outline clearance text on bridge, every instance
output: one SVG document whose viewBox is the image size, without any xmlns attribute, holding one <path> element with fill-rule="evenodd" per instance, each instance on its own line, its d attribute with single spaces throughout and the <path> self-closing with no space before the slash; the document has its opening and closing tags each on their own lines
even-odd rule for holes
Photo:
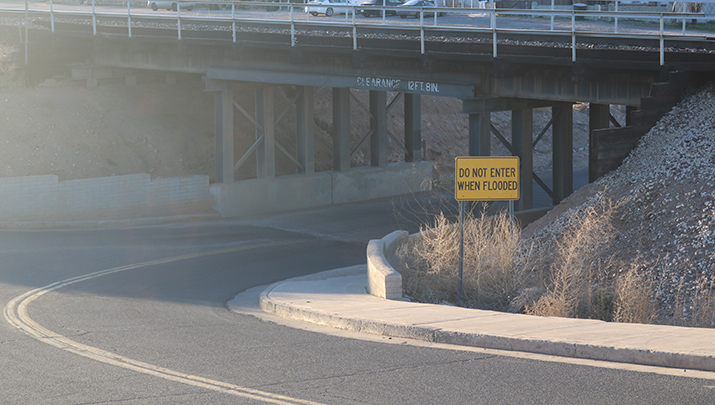
<svg viewBox="0 0 715 405">
<path fill-rule="evenodd" d="M 460 201 L 511 201 L 518 200 L 520 190 L 519 157 L 496 157 L 490 156 L 480 157 L 470 156 L 468 157 L 457 157 L 455 161 L 455 200 Z"/>
</svg>

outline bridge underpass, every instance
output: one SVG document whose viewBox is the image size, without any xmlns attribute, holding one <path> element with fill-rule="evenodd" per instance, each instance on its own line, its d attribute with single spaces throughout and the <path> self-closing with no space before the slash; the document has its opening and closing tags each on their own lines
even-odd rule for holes
<svg viewBox="0 0 715 405">
<path fill-rule="evenodd" d="M 232 84 L 239 87 L 248 80 L 259 78 L 268 83 L 300 86 L 300 95 L 296 101 L 296 142 L 303 157 L 295 162 L 303 174 L 312 174 L 311 168 L 304 165 L 304 159 L 314 153 L 308 145 L 312 145 L 312 98 L 308 96 L 314 86 L 331 85 L 333 102 L 333 171 L 344 172 L 350 170 L 350 157 L 368 141 L 370 145 L 371 166 L 381 168 L 387 167 L 387 144 L 390 139 L 401 146 L 405 153 L 405 162 L 418 162 L 422 154 L 421 145 L 420 96 L 424 94 L 460 98 L 463 104 L 462 113 L 469 115 L 469 156 L 490 155 L 492 137 L 496 137 L 512 154 L 520 157 L 522 166 L 522 197 L 516 204 L 517 211 L 527 211 L 533 209 L 534 186 L 542 188 L 556 205 L 573 192 L 573 130 L 572 103 L 586 101 L 590 103 L 590 131 L 609 129 L 615 121 L 609 111 L 610 104 L 626 105 L 629 111 L 639 106 L 643 96 L 650 92 L 650 83 L 589 83 L 585 86 L 554 82 L 542 77 L 531 79 L 521 77 L 486 81 L 504 97 L 494 97 L 494 92 L 489 94 L 490 98 L 478 98 L 478 86 L 473 86 L 368 76 L 325 75 L 304 73 L 243 71 L 239 69 L 220 69 L 208 68 L 207 73 L 207 90 L 216 91 L 216 122 L 231 122 L 234 110 L 222 107 L 232 100 L 228 89 Z M 350 149 L 351 88 L 369 91 L 371 128 L 369 133 L 364 135 L 354 150 Z M 551 187 L 533 171 L 533 149 L 550 129 L 552 140 L 552 169 Z M 403 140 L 399 140 L 387 131 L 388 110 L 399 96 L 405 96 L 404 126 L 405 131 Z M 232 172 L 245 160 L 245 155 L 234 165 L 233 147 L 230 141 L 218 147 L 216 154 L 222 156 L 223 166 L 216 169 L 226 174 L 222 183 L 231 183 Z M 511 134 L 501 134 L 491 122 L 491 112 L 511 111 L 512 122 Z M 552 117 L 548 124 L 534 133 L 533 109 L 547 107 L 552 110 Z M 256 154 L 271 154 L 275 149 L 271 135 L 267 144 L 261 143 L 263 138 L 256 136 Z M 232 139 L 233 130 L 217 124 L 217 139 Z M 260 167 L 256 173 L 268 173 L 268 179 L 275 175 L 275 167 Z M 272 108 L 263 98 L 259 104 L 263 112 Z M 260 161 L 262 165 L 275 166 L 274 157 Z M 273 128 L 271 124 L 261 120 L 257 126 Z M 574 100 L 570 102 L 557 101 L 564 98 Z M 272 91 L 271 86 L 261 92 Z"/>
<path fill-rule="evenodd" d="M 522 212 L 533 208 L 533 186 L 544 188 L 555 205 L 573 192 L 573 146 L 572 104 L 578 102 L 590 102 L 590 176 L 591 181 L 616 167 L 651 123 L 677 101 L 693 77 L 681 76 L 677 85 L 667 86 L 670 68 L 654 64 L 639 63 L 632 69 L 617 60 L 632 58 L 626 51 L 599 54 L 600 58 L 571 62 L 558 57 L 533 59 L 530 51 L 523 61 L 514 56 L 491 58 L 458 52 L 426 54 L 408 49 L 398 50 L 367 48 L 355 51 L 328 37 L 322 46 L 316 38 L 302 46 L 276 45 L 274 35 L 264 44 L 255 37 L 234 43 L 181 40 L 171 41 L 144 36 L 140 38 L 99 37 L 38 33 L 34 45 L 41 48 L 44 39 L 48 55 L 73 54 L 66 50 L 73 49 L 97 65 L 115 68 L 202 74 L 206 80 L 206 90 L 215 93 L 216 183 L 212 187 L 220 213 L 229 216 L 310 207 L 413 192 L 431 176 L 430 163 L 422 161 L 420 98 L 423 94 L 463 99 L 463 113 L 469 115 L 469 155 L 489 155 L 492 134 L 522 160 L 523 198 L 516 205 Z M 333 103 L 332 137 L 333 169 L 330 173 L 314 171 L 313 91 L 318 87 L 331 88 Z M 275 138 L 276 106 L 277 88 L 291 87 L 296 123 L 293 154 Z M 370 132 L 362 135 L 357 149 L 350 149 L 351 88 L 369 91 Z M 625 143 L 611 127 L 612 118 L 607 112 L 610 104 L 626 105 L 628 113 L 645 106 L 656 112 L 647 113 Z M 551 189 L 532 170 L 533 148 L 549 128 L 552 133 L 553 172 Z M 389 109 L 395 93 L 405 98 L 405 133 L 400 139 L 386 130 Z M 512 111 L 512 132 L 509 137 L 495 131 L 491 122 L 492 111 Z M 547 128 L 533 128 L 533 108 L 551 107 L 553 117 Z M 353 168 L 349 160 L 358 148 L 369 145 L 371 167 Z M 404 149 L 405 163 L 387 164 L 387 145 L 391 138 Z M 247 111 L 234 100 L 234 91 L 254 91 L 256 111 Z M 236 111 L 254 122 L 256 133 L 235 134 L 234 122 Z M 235 172 L 251 159 L 255 161 L 256 179 L 236 181 Z M 276 176 L 276 154 L 293 162 L 296 174 Z M 235 136 L 254 138 L 247 154 L 235 156 Z M 657 86 L 668 88 L 665 102 L 655 100 Z M 30 57 L 31 64 L 45 62 Z M 609 69 L 603 63 L 612 59 Z"/>
</svg>

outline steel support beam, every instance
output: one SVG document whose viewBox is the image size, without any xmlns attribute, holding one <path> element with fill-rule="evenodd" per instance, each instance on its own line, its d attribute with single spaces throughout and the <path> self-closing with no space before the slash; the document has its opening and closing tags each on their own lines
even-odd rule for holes
<svg viewBox="0 0 715 405">
<path fill-rule="evenodd" d="M 632 125 L 632 113 L 638 110 L 638 107 L 632 106 L 626 106 L 625 119 L 625 125 L 628 126 Z"/>
<path fill-rule="evenodd" d="M 512 145 L 520 159 L 520 182 L 521 186 L 520 195 L 520 199 L 516 201 L 514 207 L 516 211 L 527 210 L 533 208 L 533 150 L 532 146 L 533 138 L 533 109 L 512 110 Z"/>
<path fill-rule="evenodd" d="M 214 126 L 215 148 L 215 179 L 216 183 L 224 183 L 228 184 L 234 182 L 234 145 L 233 90 L 227 89 L 214 92 Z"/>
<path fill-rule="evenodd" d="M 576 83 L 569 77 L 562 77 L 550 74 L 529 74 L 525 72 L 516 76 L 507 78 L 492 78 L 492 82 L 488 87 L 490 95 L 507 98 L 530 99 L 542 100 L 579 102 L 592 102 L 602 104 L 613 104 L 640 105 L 641 98 L 648 96 L 651 84 L 658 79 L 654 76 L 640 75 L 627 76 L 618 78 L 588 81 Z"/>
<path fill-rule="evenodd" d="M 568 103 L 554 105 L 552 108 L 552 115 L 556 118 L 552 127 L 552 151 L 553 167 L 552 171 L 553 181 L 553 201 L 554 205 L 558 204 L 573 192 L 573 116 L 572 105 Z"/>
<path fill-rule="evenodd" d="M 421 130 L 421 96 L 417 94 L 404 93 L 404 128 L 405 138 L 404 142 L 406 150 L 405 159 L 406 162 L 414 162 L 421 161 L 423 157 Z"/>
<path fill-rule="evenodd" d="M 593 134 L 594 130 L 602 129 L 610 127 L 610 105 L 606 104 L 602 104 L 590 103 L 589 108 L 589 183 L 597 180 L 595 168 L 598 161 L 598 153 L 597 149 L 596 138 Z"/>
<path fill-rule="evenodd" d="M 478 113 L 469 113 L 469 156 L 489 156 L 491 147 L 491 112 L 482 112 Z"/>
<path fill-rule="evenodd" d="M 351 152 L 350 147 L 350 88 L 333 88 L 333 146 L 333 171 L 348 171 L 350 168 L 350 156 Z"/>
<path fill-rule="evenodd" d="M 303 173 L 308 174 L 314 173 L 315 169 L 315 152 L 314 97 L 314 90 L 312 86 L 299 86 L 298 90 L 300 94 L 297 99 L 296 104 L 296 131 L 297 137 L 296 141 L 297 159 L 303 168 Z"/>
<path fill-rule="evenodd" d="M 387 99 L 387 95 L 385 91 L 381 91 L 369 90 L 370 125 L 373 130 L 370 138 L 371 166 L 385 168 L 388 164 L 388 151 L 387 118 L 387 111 L 386 107 Z"/>
<path fill-rule="evenodd" d="M 266 179 L 270 179 L 275 178 L 276 171 L 275 158 L 275 134 L 274 99 L 274 88 L 257 88 L 255 94 L 256 120 L 262 128 L 256 127 L 256 139 L 263 137 L 256 152 L 256 170 L 257 178 Z"/>
</svg>

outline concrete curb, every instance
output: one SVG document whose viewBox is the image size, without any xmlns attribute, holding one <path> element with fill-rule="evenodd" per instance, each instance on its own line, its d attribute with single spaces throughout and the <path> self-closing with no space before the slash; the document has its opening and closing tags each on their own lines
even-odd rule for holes
<svg viewBox="0 0 715 405">
<path fill-rule="evenodd" d="M 366 249 L 367 259 L 368 293 L 381 298 L 390 299 L 402 299 L 402 277 L 400 273 L 395 270 L 389 262 L 388 258 L 394 256 L 397 249 L 407 241 L 409 236 L 407 231 L 395 231 L 380 239 L 370 240 Z"/>
<path fill-rule="evenodd" d="M 346 317 L 340 315 L 302 309 L 287 303 L 272 300 L 269 295 L 276 288 L 288 282 L 311 281 L 322 279 L 303 276 L 273 284 L 260 294 L 259 305 L 264 312 L 270 313 L 287 319 L 303 321 L 323 326 L 327 326 L 343 330 L 394 337 L 409 338 L 432 342 L 436 331 L 428 328 L 397 324 L 390 324 L 361 319 Z M 324 279 L 365 273 L 365 265 L 356 266 L 319 273 Z"/>
<path fill-rule="evenodd" d="M 297 301 L 272 299 L 271 293 L 294 282 L 327 280 L 332 278 L 365 275 L 365 265 L 319 273 L 306 278 L 292 279 L 273 284 L 260 294 L 259 305 L 263 311 L 288 319 L 297 320 L 344 330 L 398 338 L 406 338 L 429 342 L 504 350 L 528 352 L 548 355 L 654 366 L 715 371 L 715 349 L 703 350 L 715 344 L 715 331 L 659 325 L 621 324 L 593 320 L 538 317 L 520 314 L 509 314 L 437 305 L 399 302 L 401 314 L 405 312 L 444 311 L 461 312 L 452 317 L 458 321 L 446 321 L 439 327 L 416 318 L 404 317 L 405 323 L 400 323 L 371 319 L 369 314 L 375 314 L 375 307 L 379 301 L 365 292 L 365 297 L 371 297 L 369 302 L 359 295 L 351 307 L 359 309 L 361 303 L 372 307 L 364 314 L 345 315 L 334 309 L 325 307 L 321 310 L 313 310 L 298 306 Z M 504 334 L 486 330 L 495 325 L 506 325 Z M 658 349 L 659 342 L 667 342 L 660 347 L 674 345 L 682 351 Z M 507 330 L 520 323 L 526 326 L 517 333 Z M 326 291 L 326 294 L 340 295 L 340 291 Z M 474 316 L 463 316 L 463 311 L 470 311 Z M 385 307 L 386 311 L 397 311 L 393 307 Z M 387 306 L 396 301 L 383 300 Z M 677 344 L 688 339 L 680 348 Z"/>
</svg>

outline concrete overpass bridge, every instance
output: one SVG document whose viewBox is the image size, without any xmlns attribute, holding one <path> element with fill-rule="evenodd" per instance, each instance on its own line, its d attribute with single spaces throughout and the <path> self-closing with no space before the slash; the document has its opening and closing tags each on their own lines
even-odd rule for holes
<svg viewBox="0 0 715 405">
<path fill-rule="evenodd" d="M 524 14 L 524 10 L 479 10 L 489 21 L 488 28 L 449 21 L 450 15 L 461 16 L 466 12 L 449 8 L 443 20 L 425 18 L 430 9 L 415 10 L 421 17 L 411 24 L 383 18 L 382 23 L 364 22 L 349 10 L 347 16 L 315 21 L 292 4 L 267 16 L 238 13 L 235 4 L 228 10 L 153 14 L 130 6 L 124 11 L 99 12 L 95 9 L 4 10 L 22 24 L 8 28 L 25 41 L 25 58 L 29 71 L 55 63 L 91 62 L 86 78 L 90 84 L 112 67 L 131 72 L 152 71 L 201 74 L 215 99 L 216 183 L 211 188 L 222 216 L 232 216 L 333 204 L 416 191 L 431 174 L 431 164 L 422 161 L 420 96 L 429 95 L 462 99 L 462 113 L 469 115 L 469 155 L 489 155 L 493 136 L 522 161 L 522 198 L 515 207 L 522 212 L 532 211 L 534 186 L 543 188 L 556 204 L 573 192 L 573 103 L 590 103 L 589 177 L 591 181 L 617 167 L 640 137 L 679 99 L 688 86 L 710 77 L 715 70 L 715 41 L 706 35 L 666 32 L 663 21 L 667 18 L 684 18 L 682 14 L 649 16 L 660 21 L 659 29 L 635 33 L 602 32 L 592 28 L 577 30 L 578 12 L 546 11 L 572 27 L 568 30 L 523 28 L 519 19 L 496 24 L 498 15 Z M 332 93 L 332 172 L 315 172 L 314 99 L 315 87 L 329 87 Z M 350 110 L 356 107 L 350 89 L 369 90 L 370 130 L 351 148 Z M 533 172 L 532 151 L 549 129 L 552 133 L 553 174 L 551 188 Z M 275 106 L 277 97 L 287 98 L 295 107 L 295 136 L 289 149 L 276 140 L 276 123 L 286 113 Z M 404 99 L 404 133 L 400 137 L 387 131 L 388 113 L 399 97 Z M 491 124 L 491 112 L 511 110 L 512 134 L 502 134 Z M 545 128 L 533 128 L 533 108 L 551 107 L 552 118 Z M 352 168 L 351 158 L 358 151 L 369 146 L 370 167 Z M 398 142 L 405 155 L 402 163 L 388 163 L 388 141 Z M 236 134 L 235 119 L 240 114 L 254 123 L 255 133 Z M 256 109 L 250 112 L 233 97 L 236 92 L 252 91 Z M 237 181 L 235 171 L 248 162 L 255 164 L 256 178 Z M 609 113 L 610 104 L 626 105 L 627 122 L 617 123 Z M 295 174 L 279 176 L 276 171 L 276 159 L 288 159 L 295 167 Z M 241 156 L 236 155 L 235 140 L 239 136 L 253 139 L 251 147 Z M 583 12 L 586 18 L 626 18 L 623 14 Z M 543 25 L 547 18 L 533 22 Z"/>
</svg>

